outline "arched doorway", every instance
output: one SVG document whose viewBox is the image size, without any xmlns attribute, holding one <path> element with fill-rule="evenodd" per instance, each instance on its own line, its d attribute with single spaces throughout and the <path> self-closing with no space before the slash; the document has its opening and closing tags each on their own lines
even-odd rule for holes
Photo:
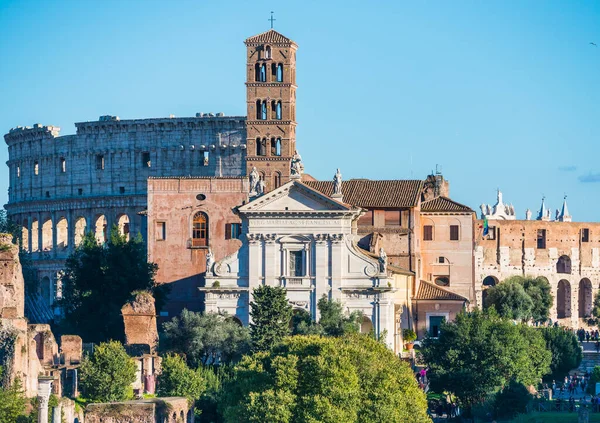
<svg viewBox="0 0 600 423">
<path fill-rule="evenodd" d="M 590 280 L 584 277 L 579 283 L 579 318 L 586 318 L 591 317 L 591 315 L 593 300 L 592 285 Z"/>
<path fill-rule="evenodd" d="M 557 299 L 557 315 L 558 319 L 571 317 L 571 290 L 570 283 L 566 280 L 560 280 L 558 284 Z"/>
<path fill-rule="evenodd" d="M 485 287 L 493 287 L 497 285 L 498 281 L 494 276 L 488 276 L 484 278 L 482 284 Z"/>
<path fill-rule="evenodd" d="M 75 238 L 74 240 L 75 246 L 79 246 L 82 240 L 85 235 L 86 227 L 86 221 L 84 217 L 78 217 L 75 222 L 75 230 L 74 232 Z"/>
</svg>

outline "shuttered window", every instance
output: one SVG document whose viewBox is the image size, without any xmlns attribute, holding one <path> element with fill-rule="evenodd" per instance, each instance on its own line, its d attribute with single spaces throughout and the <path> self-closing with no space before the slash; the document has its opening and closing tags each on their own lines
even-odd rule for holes
<svg viewBox="0 0 600 423">
<path fill-rule="evenodd" d="M 450 225 L 450 240 L 457 241 L 459 240 L 459 226 L 457 225 Z"/>
<path fill-rule="evenodd" d="M 423 228 L 423 240 L 426 241 L 432 241 L 433 239 L 433 226 L 429 225 L 425 225 Z"/>
</svg>

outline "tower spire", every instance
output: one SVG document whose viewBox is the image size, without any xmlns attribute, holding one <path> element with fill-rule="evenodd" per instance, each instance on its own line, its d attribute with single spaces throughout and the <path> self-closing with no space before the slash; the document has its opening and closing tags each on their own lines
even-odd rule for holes
<svg viewBox="0 0 600 423">
<path fill-rule="evenodd" d="M 567 203 L 566 198 L 567 200 L 567 195 L 565 195 L 564 198 L 563 202 L 562 209 L 558 217 L 558 220 L 562 222 L 571 222 L 571 217 L 568 210 Z"/>
</svg>

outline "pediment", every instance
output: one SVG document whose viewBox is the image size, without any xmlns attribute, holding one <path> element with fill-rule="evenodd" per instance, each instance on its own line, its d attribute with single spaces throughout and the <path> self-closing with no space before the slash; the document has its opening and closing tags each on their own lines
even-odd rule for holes
<svg viewBox="0 0 600 423">
<path fill-rule="evenodd" d="M 239 208 L 239 212 L 250 212 L 254 211 L 269 212 L 298 212 L 321 211 L 348 211 L 350 208 L 297 181 L 291 181 L 279 188 L 261 196 L 253 200 L 249 203 Z"/>
</svg>

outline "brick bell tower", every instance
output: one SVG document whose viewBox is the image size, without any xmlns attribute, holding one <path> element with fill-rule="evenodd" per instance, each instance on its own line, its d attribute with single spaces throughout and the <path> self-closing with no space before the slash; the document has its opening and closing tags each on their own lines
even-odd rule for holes
<svg viewBox="0 0 600 423">
<path fill-rule="evenodd" d="M 245 42 L 247 49 L 247 119 L 246 123 L 247 139 L 246 175 L 249 175 L 254 166 L 265 183 L 266 191 L 270 191 L 286 183 L 290 177 L 290 163 L 296 149 L 296 139 L 295 132 L 297 124 L 295 120 L 296 104 L 296 58 L 297 44 L 281 34 L 272 29 L 261 34 L 248 38 Z"/>
</svg>

